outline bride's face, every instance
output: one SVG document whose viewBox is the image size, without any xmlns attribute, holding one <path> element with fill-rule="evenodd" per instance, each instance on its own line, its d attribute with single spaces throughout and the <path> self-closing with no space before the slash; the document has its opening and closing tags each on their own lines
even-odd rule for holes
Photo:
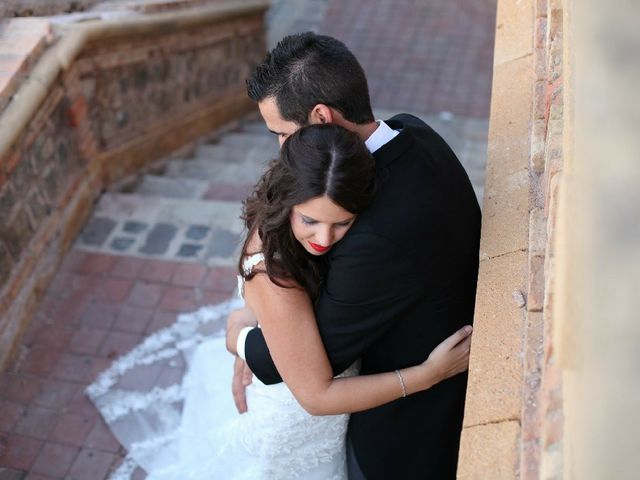
<svg viewBox="0 0 640 480">
<path fill-rule="evenodd" d="M 328 252 L 333 245 L 343 238 L 357 217 L 336 204 L 326 196 L 314 198 L 293 207 L 290 217 L 291 227 L 295 237 L 308 252 L 314 255 L 322 255 Z"/>
</svg>

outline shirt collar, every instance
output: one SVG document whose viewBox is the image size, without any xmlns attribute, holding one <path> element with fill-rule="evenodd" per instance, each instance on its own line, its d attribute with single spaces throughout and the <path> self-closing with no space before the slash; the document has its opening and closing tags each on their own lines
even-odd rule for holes
<svg viewBox="0 0 640 480">
<path fill-rule="evenodd" d="M 377 120 L 378 126 L 376 130 L 365 140 L 365 144 L 368 150 L 373 153 L 398 135 L 399 132 L 390 128 L 383 120 Z"/>
</svg>

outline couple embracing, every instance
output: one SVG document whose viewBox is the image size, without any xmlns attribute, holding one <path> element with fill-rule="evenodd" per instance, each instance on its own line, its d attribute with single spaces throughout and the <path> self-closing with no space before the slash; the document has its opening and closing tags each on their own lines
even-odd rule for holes
<svg viewBox="0 0 640 480">
<path fill-rule="evenodd" d="M 218 376 L 225 340 L 207 340 L 197 348 L 185 380 L 185 401 L 175 454 L 178 459 L 151 470 L 149 479 L 391 479 L 454 479 L 463 413 L 478 264 L 480 210 L 467 174 L 445 141 L 421 120 L 404 113 L 379 122 L 373 117 L 365 74 L 353 54 L 338 39 L 309 33 L 287 36 L 273 49 L 247 82 L 249 96 L 257 103 L 267 128 L 279 138 L 281 157 L 272 162 L 243 206 L 247 233 L 239 262 L 242 306 L 229 314 L 225 347 L 235 355 L 233 393 L 239 414 L 231 415 L 212 399 L 223 380 Z"/>
</svg>

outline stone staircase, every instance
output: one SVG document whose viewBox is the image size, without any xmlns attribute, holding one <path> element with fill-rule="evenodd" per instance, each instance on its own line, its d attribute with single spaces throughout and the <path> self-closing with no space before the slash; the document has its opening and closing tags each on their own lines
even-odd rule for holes
<svg viewBox="0 0 640 480">
<path fill-rule="evenodd" d="M 74 248 L 85 251 L 166 260 L 203 263 L 210 267 L 232 265 L 242 235 L 241 202 L 251 191 L 252 187 L 270 160 L 278 155 L 278 145 L 274 136 L 268 132 L 261 121 L 243 121 L 236 129 L 218 136 L 216 141 L 198 143 L 192 156 L 174 156 L 163 160 L 143 174 L 123 183 L 124 187 L 102 194 L 95 207 L 92 218 L 77 239 Z"/>
</svg>

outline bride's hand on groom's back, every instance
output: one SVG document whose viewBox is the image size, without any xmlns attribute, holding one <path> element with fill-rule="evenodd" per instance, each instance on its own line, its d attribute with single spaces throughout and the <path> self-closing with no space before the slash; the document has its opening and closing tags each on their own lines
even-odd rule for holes
<svg viewBox="0 0 640 480">
<path fill-rule="evenodd" d="M 467 370 L 469 365 L 469 357 L 472 327 L 467 325 L 454 333 L 438 345 L 431 353 L 424 363 L 425 366 L 429 366 L 431 371 L 435 373 L 437 379 L 437 383 Z"/>
</svg>

